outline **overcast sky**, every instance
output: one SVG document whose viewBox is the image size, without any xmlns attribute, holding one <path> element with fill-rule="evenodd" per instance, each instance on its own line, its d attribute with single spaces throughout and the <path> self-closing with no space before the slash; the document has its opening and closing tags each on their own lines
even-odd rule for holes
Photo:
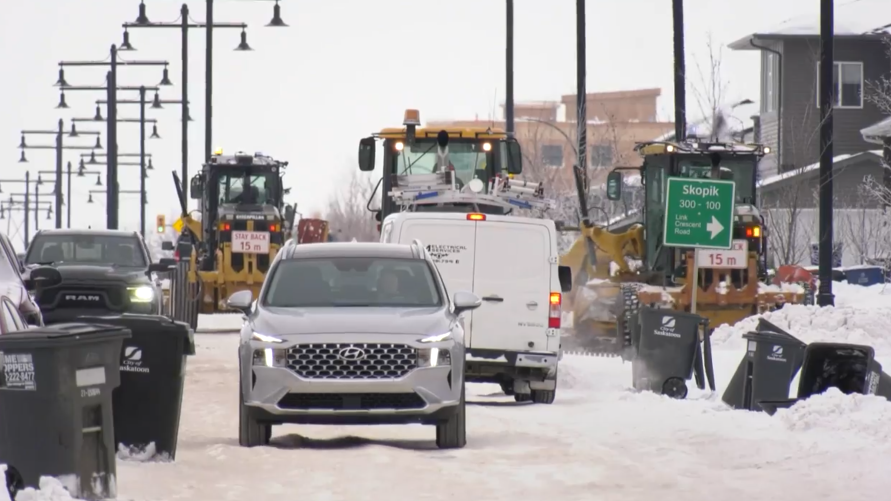
<svg viewBox="0 0 891 501">
<path fill-rule="evenodd" d="M 504 0 L 281 0 L 283 15 L 290 28 L 265 28 L 273 10 L 271 1 L 216 0 L 215 21 L 246 21 L 252 52 L 232 52 L 239 40 L 238 30 L 215 31 L 214 84 L 214 145 L 229 151 L 262 152 L 291 162 L 286 180 L 302 213 L 320 210 L 356 168 L 358 139 L 382 127 L 400 125 L 404 108 L 419 108 L 422 120 L 499 117 L 504 95 Z M 0 96 L 0 137 L 6 159 L 3 179 L 22 177 L 25 165 L 34 171 L 54 168 L 54 155 L 49 151 L 29 151 L 30 164 L 18 164 L 19 129 L 53 129 L 58 118 L 91 117 L 100 92 L 70 92 L 67 97 L 71 110 L 55 110 L 59 91 L 53 88 L 60 60 L 103 60 L 112 43 L 121 43 L 121 22 L 136 20 L 138 0 L 6 0 L 16 6 L 0 18 L 0 56 L 6 75 Z M 588 1 L 587 8 L 588 92 L 662 87 L 661 117 L 672 119 L 672 24 L 670 0 Z M 575 93 L 575 2 L 571 0 L 515 0 L 515 91 L 517 101 L 556 99 L 563 93 Z M 710 35 L 717 49 L 751 32 L 763 31 L 790 17 L 819 12 L 818 0 L 686 0 L 688 86 L 697 83 L 696 61 L 707 65 L 707 42 Z M 175 104 L 149 114 L 158 120 L 162 139 L 148 143 L 156 168 L 149 182 L 149 227 L 156 213 L 172 215 L 178 211 L 169 171 L 180 168 L 180 110 Z M 162 98 L 179 99 L 181 90 L 180 35 L 176 29 L 134 29 L 129 38 L 138 51 L 121 54 L 124 59 L 168 59 L 174 87 L 163 88 Z M 190 125 L 190 173 L 196 172 L 203 157 L 204 76 L 205 46 L 203 29 L 190 37 L 190 94 L 194 121 Z M 728 83 L 727 100 L 758 99 L 759 60 L 757 53 L 723 50 L 723 77 Z M 74 184 L 75 225 L 105 225 L 104 195 L 97 196 L 95 205 L 84 204 L 95 177 Z M 66 77 L 71 85 L 103 85 L 105 68 L 69 68 Z M 177 20 L 181 1 L 146 0 L 151 21 Z M 160 69 L 121 68 L 121 85 L 157 84 Z M 138 203 L 135 195 L 122 195 L 122 227 L 138 229 Z M 138 125 L 119 125 L 120 152 L 138 152 Z M 121 167 L 121 190 L 138 189 L 137 167 Z M 204 1 L 190 1 L 193 20 L 204 21 Z M 120 105 L 119 117 L 137 117 L 138 106 Z M 30 143 L 52 144 L 51 136 L 31 138 Z M 689 114 L 696 115 L 695 99 L 688 97 Z M 68 152 L 65 160 L 77 161 L 79 152 Z M 4 196 L 13 188 L 3 185 Z"/>
</svg>

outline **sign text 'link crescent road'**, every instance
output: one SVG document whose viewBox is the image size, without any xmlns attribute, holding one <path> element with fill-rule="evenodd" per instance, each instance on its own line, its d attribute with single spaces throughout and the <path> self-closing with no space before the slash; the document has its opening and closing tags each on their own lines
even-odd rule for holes
<svg viewBox="0 0 891 501">
<path fill-rule="evenodd" d="M 672 177 L 667 180 L 664 235 L 663 242 L 665 246 L 677 247 L 730 249 L 732 244 L 735 209 L 735 185 L 733 181 L 702 179 L 678 178 Z"/>
</svg>

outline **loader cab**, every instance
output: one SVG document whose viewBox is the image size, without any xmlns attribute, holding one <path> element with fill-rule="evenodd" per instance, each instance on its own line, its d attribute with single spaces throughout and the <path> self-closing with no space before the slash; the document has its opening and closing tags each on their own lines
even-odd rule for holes
<svg viewBox="0 0 891 501">
<path fill-rule="evenodd" d="M 735 185 L 736 220 L 734 226 L 734 240 L 747 239 L 749 251 L 765 256 L 765 238 L 763 234 L 763 220 L 756 208 L 756 177 L 758 162 L 770 149 L 759 145 L 721 144 L 701 143 L 687 141 L 682 143 L 639 143 L 635 149 L 643 156 L 643 164 L 640 169 L 641 178 L 644 185 L 643 221 L 646 233 L 645 264 L 647 269 L 665 277 L 685 278 L 686 264 L 683 258 L 685 249 L 663 247 L 664 215 L 665 211 L 667 179 L 673 177 L 731 180 Z M 609 175 L 607 183 L 607 195 L 610 200 L 621 200 L 621 174 L 615 171 Z"/>
<path fill-rule="evenodd" d="M 191 197 L 201 199 L 202 228 L 209 256 L 228 244 L 232 251 L 231 265 L 236 271 L 242 268 L 245 254 L 257 255 L 257 269 L 265 271 L 269 264 L 270 246 L 280 246 L 284 241 L 285 215 L 294 211 L 284 211 L 282 178 L 287 162 L 278 161 L 258 153 L 253 155 L 238 152 L 234 155 L 215 154 L 199 173 L 191 181 Z M 214 269 L 208 265 L 204 269 Z"/>
<path fill-rule="evenodd" d="M 483 181 L 483 193 L 488 193 L 489 181 L 497 176 L 517 175 L 522 173 L 522 155 L 519 143 L 501 130 L 492 128 L 434 127 L 421 128 L 418 110 L 406 110 L 404 128 L 389 128 L 361 140 L 359 147 L 359 169 L 365 173 L 375 170 L 377 143 L 382 142 L 382 160 L 383 174 L 367 204 L 368 210 L 376 213 L 376 220 L 381 221 L 391 214 L 402 210 L 387 194 L 398 188 L 398 176 L 429 174 L 450 170 L 454 172 L 457 188 L 461 189 L 475 178 Z M 417 209 L 441 212 L 473 212 L 468 208 L 455 205 L 450 207 L 432 206 Z M 480 211 L 492 214 L 504 214 L 504 209 L 497 207 Z M 376 195 L 381 197 L 379 209 L 374 208 Z M 445 158 L 440 154 L 444 151 L 448 151 Z"/>
</svg>

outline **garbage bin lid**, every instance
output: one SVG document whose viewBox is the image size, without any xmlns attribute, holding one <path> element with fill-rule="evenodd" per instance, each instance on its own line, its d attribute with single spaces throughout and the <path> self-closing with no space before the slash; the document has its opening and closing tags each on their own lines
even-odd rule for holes
<svg viewBox="0 0 891 501">
<path fill-rule="evenodd" d="M 77 320 L 90 323 L 103 324 L 119 326 L 125 326 L 143 329 L 148 328 L 159 330 L 173 329 L 181 331 L 185 334 L 189 333 L 190 328 L 187 323 L 174 321 L 167 317 L 162 315 L 130 314 L 122 314 L 120 315 L 84 315 L 77 317 Z"/>
<path fill-rule="evenodd" d="M 82 323 L 62 323 L 46 327 L 34 328 L 24 331 L 0 335 L 0 350 L 22 348 L 39 348 L 95 342 L 118 338 L 123 339 L 131 337 L 131 332 L 123 327 L 103 325 L 94 325 Z"/>
<path fill-rule="evenodd" d="M 772 344 L 787 346 L 795 346 L 803 348 L 807 345 L 796 338 L 782 334 L 770 331 L 754 331 L 744 334 L 743 333 L 743 338 L 748 340 L 766 342 Z"/>
</svg>

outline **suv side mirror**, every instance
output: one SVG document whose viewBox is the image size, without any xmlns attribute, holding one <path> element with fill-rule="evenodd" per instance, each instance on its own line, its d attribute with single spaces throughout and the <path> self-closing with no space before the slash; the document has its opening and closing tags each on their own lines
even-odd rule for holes
<svg viewBox="0 0 891 501">
<path fill-rule="evenodd" d="M 360 140 L 358 156 L 359 166 L 360 171 L 369 172 L 374 170 L 375 162 L 375 150 L 376 146 L 374 137 L 367 137 Z"/>
<path fill-rule="evenodd" d="M 476 295 L 469 292 L 459 291 L 454 294 L 453 299 L 454 311 L 455 315 L 459 315 L 464 312 L 473 310 L 481 306 L 482 300 Z"/>
<path fill-rule="evenodd" d="M 561 288 L 561 292 L 566 293 L 570 292 L 572 289 L 572 272 L 570 266 L 558 266 L 558 275 Z"/>
<path fill-rule="evenodd" d="M 506 141 L 507 151 L 507 173 L 517 175 L 522 173 L 523 168 L 522 161 L 522 153 L 520 145 L 516 139 L 511 138 Z"/>
<path fill-rule="evenodd" d="M 621 200 L 622 194 L 623 177 L 621 172 L 613 170 L 609 173 L 607 178 L 606 189 L 607 199 L 613 201 Z"/>
<path fill-rule="evenodd" d="M 202 174 L 197 174 L 190 180 L 190 199 L 201 199 L 204 194 L 204 180 Z"/>
<path fill-rule="evenodd" d="M 249 314 L 252 308 L 253 298 L 252 292 L 249 290 L 244 290 L 233 293 L 226 301 L 226 306 L 231 309 L 238 310 L 245 314 Z"/>
</svg>

